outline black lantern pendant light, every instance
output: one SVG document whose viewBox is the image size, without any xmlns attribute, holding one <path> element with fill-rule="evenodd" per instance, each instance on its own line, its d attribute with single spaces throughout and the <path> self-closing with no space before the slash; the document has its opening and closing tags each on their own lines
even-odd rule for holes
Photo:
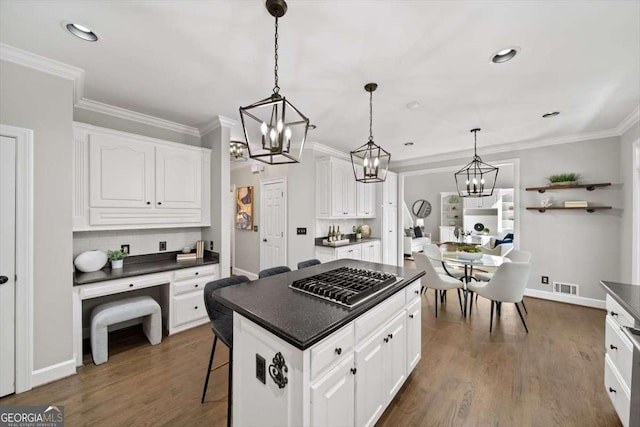
<svg viewBox="0 0 640 427">
<path fill-rule="evenodd" d="M 240 141 L 236 141 L 232 140 L 230 143 L 230 157 L 231 161 L 239 162 L 248 160 L 247 155 L 246 157 L 247 151 L 247 146 L 244 142 Z"/>
<path fill-rule="evenodd" d="M 250 158 L 269 164 L 299 163 L 309 127 L 309 119 L 296 108 L 283 96 L 279 93 L 280 89 L 278 85 L 278 19 L 285 15 L 288 6 L 284 0 L 266 0 L 266 7 L 269 13 L 275 17 L 275 64 L 274 71 L 275 83 L 272 95 L 248 106 L 239 108 L 243 128 Z"/>
<path fill-rule="evenodd" d="M 370 118 L 369 127 L 370 133 L 368 142 L 358 148 L 350 153 L 352 165 L 356 181 L 366 183 L 384 182 L 386 178 L 391 157 L 390 153 L 374 143 L 372 132 L 372 93 L 376 90 L 378 85 L 375 83 L 367 83 L 364 88 L 370 95 L 370 107 L 369 112 Z"/>
<path fill-rule="evenodd" d="M 483 162 L 477 154 L 477 132 L 482 131 L 479 127 L 470 131 L 474 134 L 474 156 L 471 162 L 454 174 L 459 197 L 483 197 L 492 196 L 498 172 L 498 168 Z"/>
</svg>

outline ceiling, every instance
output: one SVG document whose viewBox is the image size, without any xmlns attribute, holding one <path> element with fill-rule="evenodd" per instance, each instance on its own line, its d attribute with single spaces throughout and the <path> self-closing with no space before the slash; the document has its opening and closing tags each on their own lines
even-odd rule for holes
<svg viewBox="0 0 640 427">
<path fill-rule="evenodd" d="M 280 21 L 280 91 L 318 126 L 309 139 L 346 152 L 366 142 L 368 135 L 368 95 L 362 87 L 370 80 L 380 85 L 374 96 L 374 137 L 397 161 L 471 148 L 470 128 L 481 127 L 477 148 L 521 141 L 562 137 L 616 128 L 640 103 L 640 1 L 520 1 L 516 2 L 462 1 L 313 1 L 289 0 L 289 11 Z M 273 86 L 273 18 L 266 12 L 262 0 L 176 1 L 0 1 L 0 42 L 85 69 L 84 97 L 190 126 L 203 126 L 218 114 L 238 119 L 238 108 L 268 96 Z M 62 21 L 82 23 L 100 35 L 100 42 L 91 43 L 75 38 L 62 29 Z M 511 62 L 496 65 L 489 60 L 496 51 L 516 45 L 522 50 Z M 554 110 L 562 111 L 558 117 L 543 120 L 542 114 Z M 417 100 L 422 107 L 410 110 L 405 104 Z"/>
</svg>

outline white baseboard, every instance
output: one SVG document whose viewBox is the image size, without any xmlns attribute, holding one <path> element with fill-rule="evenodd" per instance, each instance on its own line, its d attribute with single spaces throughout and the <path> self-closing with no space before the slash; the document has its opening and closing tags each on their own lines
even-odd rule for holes
<svg viewBox="0 0 640 427">
<path fill-rule="evenodd" d="M 233 269 L 235 275 L 243 275 L 247 276 L 250 280 L 256 280 L 258 279 L 258 275 L 235 267 Z"/>
<path fill-rule="evenodd" d="M 601 309 L 605 309 L 605 301 L 603 300 L 564 294 L 533 289 L 526 288 L 525 291 L 525 296 L 528 296 L 543 299 L 578 305 Z"/>
<path fill-rule="evenodd" d="M 31 385 L 35 387 L 67 377 L 76 373 L 76 360 L 73 358 L 66 361 L 33 371 Z"/>
</svg>

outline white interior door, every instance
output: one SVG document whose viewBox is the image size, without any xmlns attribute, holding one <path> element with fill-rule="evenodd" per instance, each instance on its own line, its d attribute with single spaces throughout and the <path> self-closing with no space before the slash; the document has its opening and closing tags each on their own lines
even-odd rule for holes
<svg viewBox="0 0 640 427">
<path fill-rule="evenodd" d="M 0 136 L 0 397 L 15 392 L 15 210 L 16 142 L 14 138 Z"/>
<path fill-rule="evenodd" d="M 286 253 L 286 211 L 287 207 L 286 198 L 286 185 L 284 179 L 279 179 L 268 181 L 261 181 L 261 187 L 260 224 L 261 228 L 260 239 L 260 270 L 277 266 L 285 266 L 287 262 Z"/>
</svg>

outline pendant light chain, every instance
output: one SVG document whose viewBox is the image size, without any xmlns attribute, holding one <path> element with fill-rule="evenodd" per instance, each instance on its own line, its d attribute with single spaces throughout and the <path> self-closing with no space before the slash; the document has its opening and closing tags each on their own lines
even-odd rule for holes
<svg viewBox="0 0 640 427">
<path fill-rule="evenodd" d="M 275 21 L 275 34 L 274 47 L 275 55 L 274 53 L 275 64 L 274 68 L 275 84 L 273 91 L 274 94 L 278 94 L 280 89 L 279 85 L 278 84 L 278 19 L 276 16 Z"/>
<path fill-rule="evenodd" d="M 371 142 L 373 141 L 372 128 L 372 93 L 374 92 L 370 92 L 370 132 L 369 141 Z"/>
</svg>

